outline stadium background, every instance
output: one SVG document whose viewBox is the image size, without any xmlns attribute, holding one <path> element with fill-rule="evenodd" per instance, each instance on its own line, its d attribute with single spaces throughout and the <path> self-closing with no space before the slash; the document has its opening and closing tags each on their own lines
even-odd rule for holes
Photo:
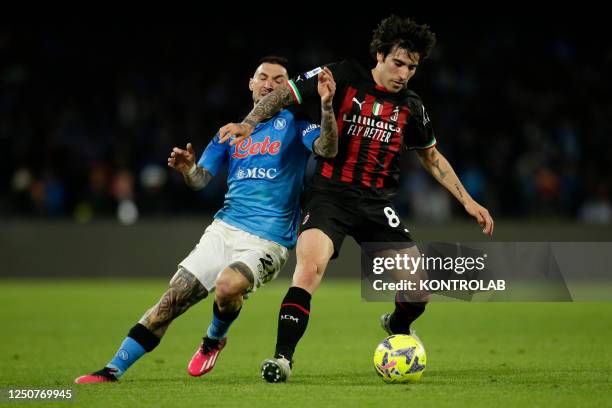
<svg viewBox="0 0 612 408">
<path fill-rule="evenodd" d="M 313 29 L 312 18 L 257 24 L 249 30 L 247 17 L 239 17 L 228 30 L 221 22 L 174 24 L 107 24 L 3 25 L 0 29 L 0 147 L 5 155 L 0 164 L 0 246 L 4 263 L 1 276 L 114 275 L 139 274 L 168 277 L 178 259 L 188 252 L 222 201 L 225 185 L 222 173 L 203 192 L 191 192 L 183 183 L 182 177 L 166 168 L 166 158 L 172 146 L 192 142 L 200 153 L 221 124 L 241 119 L 251 106 L 247 82 L 260 56 L 276 54 L 288 57 L 292 75 L 326 62 L 354 58 L 371 65 L 368 52 L 370 34 L 382 13 L 352 17 L 324 29 Z M 438 35 L 438 45 L 430 59 L 423 62 L 409 86 L 422 96 L 438 136 L 440 150 L 448 157 L 472 196 L 489 208 L 496 220 L 495 240 L 601 241 L 610 239 L 612 171 L 608 161 L 612 156 L 610 82 L 606 75 L 612 69 L 612 46 L 598 39 L 601 30 L 596 18 L 482 17 L 416 16 L 417 21 L 427 22 Z M 403 186 L 395 203 L 418 240 L 470 240 L 483 239 L 457 203 L 420 168 L 414 155 L 407 154 L 403 162 Z M 351 274 L 352 266 L 340 263 L 335 275 Z"/>
<path fill-rule="evenodd" d="M 248 79 L 261 55 L 278 54 L 288 57 L 292 74 L 332 61 L 354 58 L 369 64 L 368 45 L 372 29 L 384 14 L 374 11 L 366 15 L 330 14 L 320 5 L 312 5 L 319 14 L 279 17 L 266 12 L 268 5 L 253 5 L 261 9 L 250 17 L 193 15 L 191 22 L 128 21 L 0 25 L 0 275 L 0 387 L 70 388 L 75 377 L 106 363 L 133 322 L 161 295 L 179 260 L 189 252 L 222 201 L 225 185 L 222 174 L 202 192 L 191 192 L 179 176 L 165 167 L 170 147 L 191 141 L 200 153 L 220 125 L 241 119 L 251 106 Z M 231 340 L 215 371 L 205 378 L 189 378 L 184 370 L 210 317 L 210 298 L 176 321 L 157 350 L 134 366 L 117 387 L 76 388 L 77 406 L 287 406 L 326 406 L 333 402 L 363 406 L 396 406 L 400 400 L 415 406 L 609 406 L 612 368 L 610 302 L 540 303 L 490 303 L 434 302 L 415 326 L 428 349 L 429 367 L 419 385 L 386 388 L 373 373 L 370 356 L 382 336 L 376 320 L 390 305 L 359 300 L 359 248 L 348 238 L 340 258 L 329 266 L 327 279 L 313 301 L 313 317 L 297 354 L 296 372 L 290 383 L 271 388 L 257 377 L 259 363 L 270 354 L 274 341 L 278 304 L 286 290 L 294 259 L 285 267 L 281 279 L 253 296 L 232 329 Z M 611 99 L 612 46 L 607 40 L 605 15 L 532 15 L 527 7 L 508 15 L 501 5 L 486 16 L 414 14 L 417 21 L 429 23 L 439 38 L 432 58 L 422 64 L 409 86 L 422 96 L 438 135 L 439 148 L 449 159 L 472 195 L 490 209 L 496 221 L 494 241 L 612 241 Z M 396 204 L 418 241 L 473 241 L 487 239 L 454 201 L 419 166 L 413 154 L 404 156 L 402 188 Z M 608 285 L 597 285 L 608 299 Z"/>
</svg>

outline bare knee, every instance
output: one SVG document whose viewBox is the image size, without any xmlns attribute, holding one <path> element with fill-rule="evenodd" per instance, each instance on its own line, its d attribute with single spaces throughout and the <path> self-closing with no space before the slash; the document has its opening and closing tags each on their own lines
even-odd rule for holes
<svg viewBox="0 0 612 408">
<path fill-rule="evenodd" d="M 330 238 L 320 230 L 316 229 L 311 229 L 303 232 L 299 237 L 296 251 L 297 255 L 297 263 L 295 272 L 293 278 L 293 285 L 303 288 L 312 294 L 318 287 L 324 274 L 327 264 L 333 253 L 333 244 Z"/>
<path fill-rule="evenodd" d="M 223 302 L 226 302 L 242 296 L 245 290 L 240 284 L 230 277 L 221 275 L 216 283 L 216 299 L 217 299 Z"/>
<path fill-rule="evenodd" d="M 215 302 L 221 311 L 235 311 L 241 307 L 243 295 L 253 286 L 253 275 L 247 265 L 241 262 L 237 262 L 224 269 L 217 279 L 216 286 Z"/>
<path fill-rule="evenodd" d="M 293 286 L 298 286 L 308 291 L 312 294 L 318 287 L 322 278 L 323 271 L 319 269 L 316 262 L 309 260 L 302 260 L 297 264 L 293 279 Z"/>
</svg>

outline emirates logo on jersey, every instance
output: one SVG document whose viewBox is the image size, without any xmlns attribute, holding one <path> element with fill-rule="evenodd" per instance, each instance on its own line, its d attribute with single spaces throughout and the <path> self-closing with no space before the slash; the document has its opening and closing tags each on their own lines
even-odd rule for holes
<svg viewBox="0 0 612 408">
<path fill-rule="evenodd" d="M 343 122 L 342 132 L 344 135 L 370 139 L 382 143 L 389 144 L 395 136 L 401 137 L 408 113 L 408 108 L 401 105 L 395 105 L 389 100 L 377 98 L 373 95 L 359 91 L 357 89 L 349 87 L 344 97 L 338 117 Z"/>
<path fill-rule="evenodd" d="M 262 155 L 268 154 L 273 155 L 277 155 L 280 151 L 282 145 L 282 141 L 277 141 L 271 142 L 270 137 L 266 136 L 262 142 L 253 142 L 251 137 L 249 137 L 236 145 L 235 145 L 232 157 L 235 158 L 245 158 L 249 156 Z"/>
<path fill-rule="evenodd" d="M 385 143 L 389 143 L 394 133 L 402 134 L 402 129 L 396 124 L 383 120 L 378 120 L 374 118 L 360 115 L 348 115 L 344 114 L 342 117 L 343 122 L 345 122 L 349 125 L 346 129 L 344 133 L 350 136 L 364 137 Z"/>
</svg>

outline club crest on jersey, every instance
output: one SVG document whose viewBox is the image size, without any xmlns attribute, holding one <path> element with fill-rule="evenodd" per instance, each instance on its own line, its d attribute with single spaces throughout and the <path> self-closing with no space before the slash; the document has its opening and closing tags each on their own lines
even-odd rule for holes
<svg viewBox="0 0 612 408">
<path fill-rule="evenodd" d="M 399 117 L 400 106 L 395 106 L 392 112 L 392 116 L 391 114 L 390 119 L 392 122 L 397 122 Z"/>
<path fill-rule="evenodd" d="M 232 158 L 245 158 L 249 156 L 262 155 L 268 154 L 272 155 L 276 155 L 279 153 L 282 143 L 281 141 L 277 141 L 271 142 L 270 137 L 266 136 L 263 141 L 254 143 L 251 136 L 234 146 L 234 151 L 232 154 Z"/>
<path fill-rule="evenodd" d="M 286 123 L 286 119 L 282 118 L 276 118 L 274 122 L 274 128 L 277 130 L 282 130 L 286 127 L 287 121 Z"/>
</svg>

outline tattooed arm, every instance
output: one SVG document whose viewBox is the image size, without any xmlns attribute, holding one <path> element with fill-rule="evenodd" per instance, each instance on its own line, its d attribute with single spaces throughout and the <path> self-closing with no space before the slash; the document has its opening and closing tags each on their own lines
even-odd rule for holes
<svg viewBox="0 0 612 408">
<path fill-rule="evenodd" d="M 212 178 L 212 174 L 205 169 L 195 164 L 195 153 L 191 144 L 192 143 L 188 143 L 185 150 L 175 147 L 173 149 L 168 160 L 168 166 L 174 168 L 182 174 L 187 185 L 194 190 L 199 190 L 205 187 L 209 183 Z"/>
<path fill-rule="evenodd" d="M 318 155 L 327 158 L 332 158 L 336 156 L 338 149 L 338 136 L 337 123 L 331 103 L 329 107 L 322 106 L 321 119 L 321 133 L 314 143 L 314 152 Z"/>
<path fill-rule="evenodd" d="M 293 104 L 293 98 L 291 92 L 287 86 L 281 86 L 262 98 L 253 109 L 245 118 L 242 123 L 250 126 L 253 128 L 264 119 L 271 117 L 283 109 Z"/>
<path fill-rule="evenodd" d="M 219 129 L 220 143 L 223 143 L 233 136 L 236 136 L 229 144 L 234 145 L 249 137 L 256 125 L 264 119 L 271 117 L 282 109 L 292 105 L 294 101 L 290 90 L 286 87 L 279 87 L 262 98 L 253 109 L 241 123 L 231 123 L 224 126 Z"/>
<path fill-rule="evenodd" d="M 191 307 L 207 296 L 208 292 L 206 289 L 195 276 L 183 268 L 179 268 L 179 270 L 170 282 L 169 288 L 163 295 L 156 305 L 149 309 L 140 320 L 139 323 L 143 325 L 159 338 L 161 339 L 172 321 Z"/>
<path fill-rule="evenodd" d="M 459 180 L 453 169 L 444 156 L 434 147 L 422 150 L 417 150 L 417 154 L 421 163 L 430 174 L 441 184 L 452 193 L 459 202 L 465 206 L 468 201 L 472 199 L 467 192 Z"/>
<path fill-rule="evenodd" d="M 321 133 L 314 143 L 314 152 L 318 155 L 327 158 L 333 158 L 337 154 L 338 148 L 338 133 L 337 124 L 333 109 L 333 98 L 336 89 L 336 85 L 332 73 L 327 67 L 319 74 L 318 85 L 318 91 L 321 97 Z"/>
<path fill-rule="evenodd" d="M 197 191 L 205 187 L 210 181 L 213 177 L 212 174 L 205 169 L 197 165 L 186 173 L 182 173 L 186 184 L 192 189 Z"/>
<path fill-rule="evenodd" d="M 492 236 L 494 224 L 493 220 L 487 209 L 476 202 L 469 194 L 464 187 L 450 164 L 444 156 L 434 147 L 423 150 L 418 150 L 417 154 L 421 163 L 429 173 L 455 197 L 464 207 L 467 213 L 476 218 L 483 229 L 483 233 Z"/>
</svg>

